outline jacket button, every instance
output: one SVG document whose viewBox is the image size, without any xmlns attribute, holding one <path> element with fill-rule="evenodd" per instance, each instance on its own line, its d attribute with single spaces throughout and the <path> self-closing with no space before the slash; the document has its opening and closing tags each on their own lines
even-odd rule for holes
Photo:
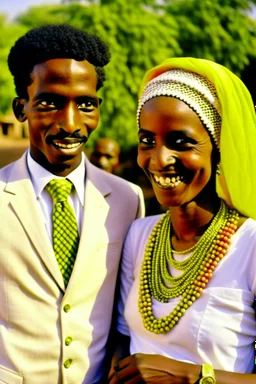
<svg viewBox="0 0 256 384">
<path fill-rule="evenodd" d="M 67 304 L 64 306 L 64 310 L 66 313 L 70 311 L 71 307 L 69 304 Z"/>
<path fill-rule="evenodd" d="M 66 369 L 67 369 L 71 366 L 72 362 L 72 359 L 68 359 L 63 363 L 65 364 L 63 364 Z"/>
<path fill-rule="evenodd" d="M 65 345 L 68 346 L 70 345 L 72 341 L 72 337 L 68 336 L 65 340 Z"/>
</svg>

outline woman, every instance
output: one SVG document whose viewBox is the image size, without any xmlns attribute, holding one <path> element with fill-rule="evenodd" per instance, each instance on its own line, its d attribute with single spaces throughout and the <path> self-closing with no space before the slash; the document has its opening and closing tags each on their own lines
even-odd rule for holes
<svg viewBox="0 0 256 384">
<path fill-rule="evenodd" d="M 256 376 L 252 374 L 254 367 L 254 341 L 256 337 L 256 324 L 253 306 L 256 289 L 256 208 L 255 194 L 256 164 L 253 156 L 256 146 L 255 112 L 249 92 L 241 81 L 226 68 L 211 61 L 189 58 L 173 58 L 149 71 L 144 78 L 138 109 L 139 142 L 138 163 L 150 179 L 158 202 L 170 208 L 166 214 L 136 220 L 130 228 L 124 248 L 121 277 L 121 299 L 119 304 L 118 335 L 119 345 L 116 351 L 109 377 L 109 383 L 191 383 L 244 384 L 256 382 Z"/>
</svg>

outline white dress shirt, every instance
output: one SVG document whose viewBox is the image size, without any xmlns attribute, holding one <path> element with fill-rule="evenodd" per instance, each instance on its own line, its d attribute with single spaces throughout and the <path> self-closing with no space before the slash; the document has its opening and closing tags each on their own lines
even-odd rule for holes
<svg viewBox="0 0 256 384">
<path fill-rule="evenodd" d="M 82 152 L 82 158 L 81 162 L 77 168 L 73 171 L 66 177 L 60 177 L 53 174 L 47 170 L 34 160 L 31 155 L 29 151 L 27 153 L 27 163 L 31 179 L 35 192 L 38 203 L 41 207 L 43 220 L 44 220 L 47 232 L 52 243 L 52 210 L 53 202 L 51 197 L 49 193 L 45 188 L 48 183 L 53 179 L 68 179 L 73 183 L 74 187 L 71 192 L 70 196 L 68 197 L 68 201 L 75 213 L 77 220 L 79 234 L 81 234 L 82 223 L 84 202 L 85 182 L 85 156 Z"/>
</svg>

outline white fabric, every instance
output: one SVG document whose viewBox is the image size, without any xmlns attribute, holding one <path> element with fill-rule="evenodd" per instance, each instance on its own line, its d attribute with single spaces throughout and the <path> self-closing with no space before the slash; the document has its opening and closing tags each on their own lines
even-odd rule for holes
<svg viewBox="0 0 256 384">
<path fill-rule="evenodd" d="M 100 384 L 104 369 L 104 361 L 106 350 L 106 344 L 111 323 L 116 280 L 123 241 L 129 226 L 134 219 L 144 214 L 142 192 L 140 188 L 122 179 L 96 168 L 86 159 L 85 163 L 86 169 L 83 222 L 78 251 L 74 267 L 66 289 L 49 237 L 45 228 L 42 211 L 36 197 L 27 166 L 25 153 L 22 158 L 0 170 L 0 304 L 0 383 L 17 384 Z M 68 336 L 72 339 L 69 345 L 65 342 Z M 66 367 L 70 358 L 72 363 Z"/>
<path fill-rule="evenodd" d="M 255 311 L 252 307 L 256 290 L 256 221 L 248 218 L 234 235 L 227 254 L 218 265 L 207 287 L 200 298 L 189 308 L 179 322 L 170 332 L 163 335 L 155 335 L 144 328 L 138 309 L 138 291 L 140 275 L 140 269 L 144 254 L 145 246 L 152 229 L 162 215 L 158 215 L 136 220 L 131 226 L 126 239 L 123 254 L 121 277 L 121 298 L 119 305 L 118 331 L 131 337 L 130 353 L 148 353 L 164 355 L 182 361 L 199 364 L 206 363 L 211 364 L 216 369 L 239 372 L 252 372 L 254 365 L 254 342 L 256 335 Z M 153 302 L 153 312 L 157 318 L 168 315 L 179 301 L 178 297 L 167 303 L 160 303 L 155 300 Z M 123 305 L 125 305 L 125 320 L 123 316 Z"/>
<path fill-rule="evenodd" d="M 45 188 L 48 183 L 53 179 L 64 179 L 64 177 L 59 177 L 53 174 L 44 168 L 32 158 L 30 153 L 31 152 L 27 151 L 27 164 L 31 179 L 35 192 L 37 200 L 41 208 L 43 214 L 43 218 L 49 237 L 52 243 L 52 207 L 53 203 L 50 195 Z M 80 164 L 74 171 L 69 174 L 67 178 L 72 182 L 75 188 L 75 192 L 73 190 L 68 198 L 68 201 L 75 213 L 77 221 L 79 234 L 81 234 L 82 221 L 83 215 L 84 198 L 85 182 L 85 156 L 82 152 L 82 159 Z"/>
</svg>

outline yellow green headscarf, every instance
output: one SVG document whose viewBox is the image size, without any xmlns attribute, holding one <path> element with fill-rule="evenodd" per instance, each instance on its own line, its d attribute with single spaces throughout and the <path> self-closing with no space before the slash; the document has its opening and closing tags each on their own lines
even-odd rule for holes
<svg viewBox="0 0 256 384">
<path fill-rule="evenodd" d="M 146 73 L 142 82 L 140 94 L 141 95 L 147 83 L 154 78 L 171 69 L 179 68 L 196 73 L 205 77 L 215 86 L 221 106 L 221 114 L 222 118 L 220 142 L 220 152 L 221 160 L 220 164 L 221 174 L 216 176 L 216 187 L 219 197 L 226 201 L 228 205 L 235 208 L 242 214 L 256 220 L 256 160 L 254 160 L 256 152 L 256 120 L 254 106 L 250 93 L 242 81 L 228 69 L 223 66 L 209 60 L 194 58 L 173 58 L 165 60 L 162 64 L 153 68 Z"/>
</svg>

